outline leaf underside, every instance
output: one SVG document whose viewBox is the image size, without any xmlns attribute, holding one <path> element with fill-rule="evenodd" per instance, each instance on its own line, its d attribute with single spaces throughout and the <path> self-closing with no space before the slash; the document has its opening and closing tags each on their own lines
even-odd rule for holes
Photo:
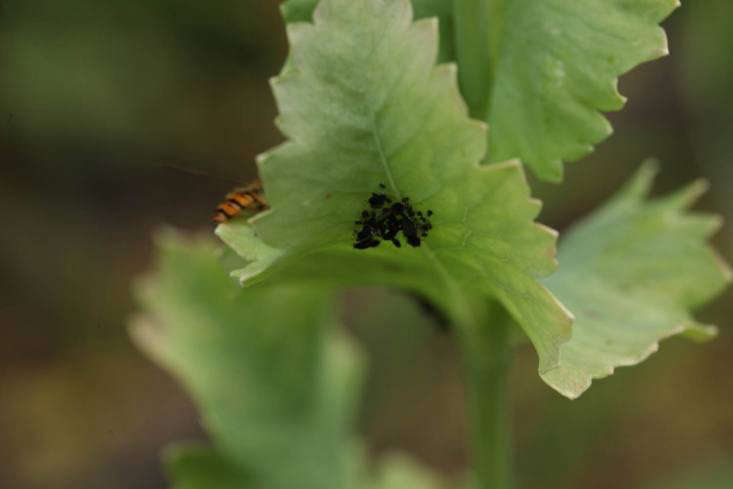
<svg viewBox="0 0 733 489">
<path fill-rule="evenodd" d="M 503 18 L 497 24 L 502 30 L 496 49 L 497 53 L 489 104 L 488 122 L 492 130 L 489 135 L 489 161 L 498 161 L 518 157 L 541 179 L 560 182 L 563 175 L 563 161 L 576 160 L 590 153 L 594 146 L 612 133 L 611 125 L 599 111 L 619 110 L 626 100 L 617 91 L 617 78 L 642 62 L 653 60 L 668 53 L 666 35 L 658 24 L 680 4 L 677 0 L 513 0 L 505 3 Z"/>
<path fill-rule="evenodd" d="M 252 220 L 254 232 L 243 223 L 220 226 L 216 233 L 244 257 L 264 241 L 274 250 L 275 260 L 254 260 L 236 275 L 249 284 L 270 279 L 308 281 L 334 286 L 349 284 L 386 284 L 419 291 L 447 311 L 454 323 L 474 326 L 487 321 L 480 304 L 497 299 L 529 336 L 539 354 L 541 378 L 568 397 L 577 397 L 594 379 L 611 373 L 616 366 L 636 364 L 656 349 L 659 339 L 682 332 L 704 336 L 710 332 L 690 319 L 688 297 L 668 293 L 668 284 L 643 281 L 657 255 L 659 225 L 622 246 L 614 240 L 615 255 L 606 247 L 592 259 L 603 262 L 632 260 L 636 268 L 614 263 L 610 270 L 638 271 L 626 280 L 644 285 L 630 295 L 612 274 L 596 270 L 583 246 L 613 238 L 628 222 L 594 229 L 590 240 L 569 237 L 564 246 L 564 268 L 543 282 L 579 316 L 573 342 L 561 348 L 569 333 L 570 314 L 535 279 L 554 271 L 554 234 L 532 222 L 538 211 L 516 162 L 479 165 L 485 150 L 485 128 L 469 119 L 456 87 L 455 72 L 450 65 L 434 66 L 437 48 L 435 23 L 426 19 L 412 24 L 409 3 L 398 0 L 350 2 L 343 0 L 324 0 L 313 15 L 313 23 L 290 23 L 291 62 L 272 84 L 281 114 L 277 123 L 289 141 L 260 157 L 260 168 L 273 210 Z M 388 243 L 372 251 L 352 250 L 349 228 L 381 181 L 393 197 L 409 196 L 420 208 L 435 210 L 434 229 L 421 248 L 393 248 Z M 682 237 L 679 242 L 693 241 L 711 257 L 704 241 L 711 231 Z M 725 279 L 718 268 L 703 278 L 717 292 Z M 646 23 L 661 16 L 675 5 L 644 10 Z M 689 250 L 678 249 L 674 260 L 683 263 Z M 651 181 L 647 169 L 636 182 Z M 673 239 L 680 230 L 667 228 Z M 641 11 L 629 6 L 627 14 Z"/>
<path fill-rule="evenodd" d="M 544 380 L 564 395 L 575 398 L 590 386 L 592 379 L 610 375 L 616 367 L 635 365 L 657 350 L 659 340 L 682 333 L 701 340 L 715 334 L 715 328 L 695 322 L 690 312 L 720 293 L 730 281 L 732 272 L 705 241 L 721 226 L 718 216 L 687 212 L 688 208 L 705 189 L 705 183 L 698 181 L 672 195 L 646 201 L 656 170 L 656 164 L 644 164 L 635 177 L 610 202 L 572 229 L 561 242 L 559 256 L 561 268 L 544 282 L 576 315 L 571 340 L 561 346 L 560 364 L 555 368 L 542 374 Z"/>
<path fill-rule="evenodd" d="M 555 366 L 559 344 L 569 336 L 570 316 L 536 279 L 553 271 L 556 233 L 533 222 L 539 211 L 539 202 L 532 200 L 520 166 L 516 161 L 481 167 L 486 145 L 485 125 L 469 118 L 457 88 L 455 66 L 437 65 L 437 24 L 433 19 L 414 22 L 408 0 L 322 0 L 313 16 L 314 23 L 289 23 L 287 31 L 291 45 L 290 62 L 272 84 L 280 114 L 276 122 L 288 141 L 261 156 L 258 162 L 271 209 L 250 220 L 255 232 L 245 230 L 247 223 L 221 224 L 216 233 L 246 259 L 265 242 L 277 257 L 265 263 L 256 259 L 238 275 L 250 284 L 271 280 L 316 282 L 335 287 L 353 284 L 384 284 L 418 291 L 438 303 L 457 324 L 486 327 L 480 314 L 486 301 L 500 301 L 529 336 L 540 356 L 540 371 Z M 409 197 L 418 209 L 434 211 L 432 231 L 419 248 L 386 244 L 365 251 L 352 249 L 354 225 L 371 192 L 377 191 L 381 182 L 394 199 Z"/>
<path fill-rule="evenodd" d="M 617 90 L 618 77 L 642 63 L 668 54 L 666 34 L 658 24 L 680 5 L 678 0 L 514 0 L 492 7 L 486 28 L 490 39 L 486 46 L 485 61 L 487 68 L 485 94 L 488 104 L 478 116 L 490 125 L 488 160 L 496 163 L 519 157 L 541 179 L 558 182 L 563 178 L 563 161 L 576 160 L 590 153 L 595 145 L 607 138 L 613 130 L 601 112 L 620 110 L 626 101 Z M 416 18 L 437 17 L 440 21 L 440 61 L 456 61 L 455 23 L 452 0 L 413 0 Z M 286 22 L 310 21 L 318 0 L 289 0 L 282 5 Z"/>
</svg>

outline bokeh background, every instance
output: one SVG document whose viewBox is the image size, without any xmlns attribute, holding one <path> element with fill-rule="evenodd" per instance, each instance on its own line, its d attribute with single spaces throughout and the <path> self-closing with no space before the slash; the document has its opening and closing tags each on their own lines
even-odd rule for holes
<svg viewBox="0 0 733 489">
<path fill-rule="evenodd" d="M 153 232 L 163 223 L 210 234 L 210 210 L 227 189 L 254 176 L 253 156 L 281 141 L 272 123 L 276 111 L 267 83 L 284 61 L 287 48 L 276 0 L 2 0 L 0 4 L 0 300 L 0 487 L 9 489 L 164 488 L 167 484 L 157 456 L 168 441 L 203 437 L 195 408 L 179 386 L 131 345 L 125 325 L 135 306 L 130 293 L 131 280 L 151 267 Z M 672 480 L 682 488 L 733 488 L 733 424 L 733 291 L 699 312 L 701 318 L 722 326 L 719 339 L 702 347 L 677 339 L 665 341 L 660 352 L 638 367 L 619 369 L 613 377 L 598 382 L 580 400 L 569 402 L 552 391 L 536 376 L 536 356 L 529 347 L 520 348 L 512 375 L 517 475 L 520 488 L 670 488 Z M 617 133 L 584 162 L 568 165 L 565 185 L 532 184 L 536 194 L 546 202 L 541 220 L 561 230 L 606 199 L 645 157 L 657 156 L 663 164 L 656 191 L 665 192 L 701 176 L 711 181 L 711 189 L 698 208 L 725 215 L 728 224 L 716 238 L 716 247 L 733 261 L 733 3 L 728 0 L 689 1 L 666 22 L 673 56 L 641 67 L 622 79 L 620 86 L 630 102 L 622 112 L 610 115 Z M 468 455 L 460 373 L 452 336 L 439 331 L 410 301 L 389 291 L 356 291 L 344 297 L 343 316 L 370 355 L 371 368 L 359 427 L 374 455 L 402 448 L 449 476 L 466 468 Z"/>
</svg>

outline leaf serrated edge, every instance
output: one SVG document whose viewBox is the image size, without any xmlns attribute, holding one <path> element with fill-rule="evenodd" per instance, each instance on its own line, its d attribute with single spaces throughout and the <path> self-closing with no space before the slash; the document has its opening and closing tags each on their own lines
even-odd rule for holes
<svg viewBox="0 0 733 489">
<path fill-rule="evenodd" d="M 717 326 L 701 324 L 691 318 L 675 327 L 668 333 L 660 337 L 639 354 L 623 358 L 614 366 L 606 365 L 603 371 L 595 375 L 575 375 L 583 380 L 575 386 L 581 386 L 573 390 L 564 389 L 545 378 L 554 371 L 564 368 L 559 362 L 555 367 L 539 373 L 545 382 L 561 394 L 570 399 L 576 399 L 591 387 L 594 380 L 606 378 L 614 373 L 617 368 L 638 365 L 659 350 L 659 346 L 662 341 L 677 335 L 684 335 L 695 341 L 702 342 L 714 338 L 718 331 Z M 629 181 L 606 205 L 611 206 L 631 200 L 635 205 L 642 203 L 649 197 L 654 180 L 661 168 L 657 159 L 646 159 Z M 660 198 L 649 204 L 666 206 L 676 215 L 684 215 L 682 212 L 690 209 L 709 188 L 709 182 L 701 177 L 672 194 Z M 706 242 L 704 246 L 715 262 L 722 276 L 724 284 L 720 291 L 733 281 L 733 269 L 712 245 Z M 710 228 L 704 237 L 708 238 L 719 230 L 723 223 L 722 217 L 715 214 L 705 214 L 711 222 Z"/>
</svg>

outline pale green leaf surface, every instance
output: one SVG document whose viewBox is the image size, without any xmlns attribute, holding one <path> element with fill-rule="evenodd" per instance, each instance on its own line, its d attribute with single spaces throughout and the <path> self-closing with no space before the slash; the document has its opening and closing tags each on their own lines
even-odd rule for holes
<svg viewBox="0 0 733 489">
<path fill-rule="evenodd" d="M 561 243 L 559 257 L 561 265 L 558 271 L 544 282 L 576 315 L 571 341 L 562 345 L 559 366 L 543 374 L 543 380 L 565 395 L 574 399 L 590 386 L 592 379 L 610 375 L 616 367 L 638 364 L 657 349 L 659 340 L 682 332 L 700 339 L 714 334 L 714 328 L 697 323 L 690 312 L 718 294 L 731 280 L 731 271 L 705 241 L 721 226 L 717 216 L 687 212 L 688 208 L 705 189 L 704 182 L 696 182 L 675 194 L 652 200 L 646 200 L 656 171 L 654 163 L 647 163 L 616 197 L 570 231 Z"/>
<path fill-rule="evenodd" d="M 482 168 L 479 163 L 485 154 L 485 125 L 469 119 L 457 89 L 454 65 L 435 66 L 438 30 L 434 20 L 413 21 L 408 0 L 322 0 L 314 14 L 314 23 L 293 23 L 287 26 L 291 49 L 289 66 L 272 84 L 280 114 L 277 123 L 289 140 L 259 158 L 260 172 L 272 209 L 250 220 L 257 235 L 235 232 L 229 223 L 218 228 L 217 233 L 245 258 L 262 240 L 282 254 L 267 267 L 251 263 L 242 273 L 252 284 L 278 275 L 279 280 L 311 280 L 334 286 L 349 284 L 387 284 L 420 291 L 445 308 L 455 322 L 482 324 L 480 303 L 498 299 L 527 333 L 538 351 L 541 371 L 550 368 L 556 363 L 558 346 L 569 334 L 570 316 L 536 279 L 550 273 L 555 268 L 555 232 L 534 223 L 541 204 L 531 199 L 520 165 L 514 161 Z M 378 190 L 381 181 L 394 198 L 409 196 L 418 209 L 435 211 L 432 230 L 420 248 L 385 243 L 377 249 L 359 250 L 352 249 L 354 225 L 371 192 Z"/>
<path fill-rule="evenodd" d="M 625 100 L 617 91 L 617 77 L 639 64 L 665 55 L 668 51 L 665 32 L 657 25 L 679 5 L 678 0 L 514 0 L 503 2 L 502 13 L 489 26 L 495 40 L 492 57 L 496 62 L 492 75 L 493 84 L 490 89 L 487 119 L 492 130 L 489 134 L 489 160 L 495 162 L 518 157 L 542 179 L 560 182 L 563 172 L 563 161 L 575 160 L 591 152 L 594 145 L 606 138 L 612 131 L 610 124 L 599 112 L 617 110 L 623 106 Z"/>
<path fill-rule="evenodd" d="M 224 241 L 230 244 L 230 247 L 242 258 L 247 262 L 246 267 L 238 271 L 236 275 L 238 279 L 242 282 L 263 272 L 283 254 L 280 250 L 269 246 L 257 238 L 253 228 L 240 220 L 239 219 L 232 221 L 229 225 L 217 227 L 216 232 L 219 237 Z"/>
<path fill-rule="evenodd" d="M 454 28 L 452 11 L 453 7 L 453 0 L 412 0 L 415 19 L 435 17 L 439 18 L 440 37 L 440 46 L 439 61 L 451 61 L 455 59 L 454 38 Z M 318 0 L 287 0 L 280 6 L 286 22 L 310 22 Z"/>
<path fill-rule="evenodd" d="M 322 290 L 289 287 L 238 289 L 220 265 L 217 250 L 209 243 L 187 243 L 176 236 L 165 237 L 158 273 L 140 284 L 138 295 L 146 313 L 133 324 L 132 333 L 138 344 L 182 380 L 202 410 L 204 425 L 212 436 L 216 450 L 209 453 L 186 454 L 173 463 L 173 467 L 182 471 L 174 479 L 178 487 L 193 488 L 211 466 L 229 466 L 217 480 L 224 489 L 238 473 L 251 474 L 255 487 L 271 489 L 292 489 L 292 481 L 299 480 L 299 487 L 316 489 L 352 487 L 351 429 L 355 398 L 360 378 L 356 354 L 345 341 L 331 336 L 327 312 L 330 304 Z"/>
<path fill-rule="evenodd" d="M 496 2 L 485 15 L 470 10 L 481 8 L 482 2 L 466 2 L 465 26 L 456 25 L 452 0 L 413 0 L 416 18 L 436 17 L 440 19 L 440 61 L 456 61 L 456 29 L 475 28 L 480 39 L 460 30 L 458 37 L 472 43 L 465 47 L 470 56 L 458 61 L 471 65 L 459 67 L 471 79 L 464 79 L 468 99 L 478 105 L 476 115 L 490 124 L 488 160 L 495 163 L 518 157 L 542 179 L 560 182 L 563 174 L 563 162 L 579 159 L 592 151 L 593 147 L 611 134 L 612 128 L 600 111 L 620 110 L 625 100 L 617 90 L 617 78 L 639 64 L 668 54 L 666 35 L 659 25 L 679 4 L 678 0 L 519 0 Z M 282 6 L 287 22 L 309 21 L 318 0 L 290 0 Z M 472 26 L 477 19 L 485 25 Z M 480 87 L 476 83 L 484 83 L 490 86 Z"/>
</svg>

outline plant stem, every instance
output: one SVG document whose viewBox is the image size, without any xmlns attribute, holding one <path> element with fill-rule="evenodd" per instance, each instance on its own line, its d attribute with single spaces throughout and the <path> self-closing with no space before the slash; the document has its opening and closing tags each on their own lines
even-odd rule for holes
<svg viewBox="0 0 733 489">
<path fill-rule="evenodd" d="M 511 319 L 499 304 L 493 304 L 489 311 L 489 323 L 476 325 L 471 329 L 461 331 L 462 346 L 467 370 L 467 407 L 470 419 L 473 448 L 473 465 L 477 483 L 477 489 L 509 489 L 512 484 L 512 464 L 511 421 L 509 400 L 508 377 L 511 361 L 510 331 L 513 326 Z"/>
<path fill-rule="evenodd" d="M 512 451 L 508 377 L 511 361 L 510 333 L 514 323 L 502 306 L 495 302 L 487 307 L 486 322 L 466 322 L 467 327 L 459 328 L 467 374 L 467 407 L 471 423 L 474 469 L 478 489 L 509 489 L 512 485 Z M 488 122 L 493 84 L 498 57 L 507 0 L 453 0 L 456 53 L 460 89 L 473 118 Z"/>
<path fill-rule="evenodd" d="M 485 121 L 488 119 L 491 93 L 502 31 L 502 24 L 507 0 L 453 0 L 456 51 L 460 88 L 472 117 Z"/>
</svg>

